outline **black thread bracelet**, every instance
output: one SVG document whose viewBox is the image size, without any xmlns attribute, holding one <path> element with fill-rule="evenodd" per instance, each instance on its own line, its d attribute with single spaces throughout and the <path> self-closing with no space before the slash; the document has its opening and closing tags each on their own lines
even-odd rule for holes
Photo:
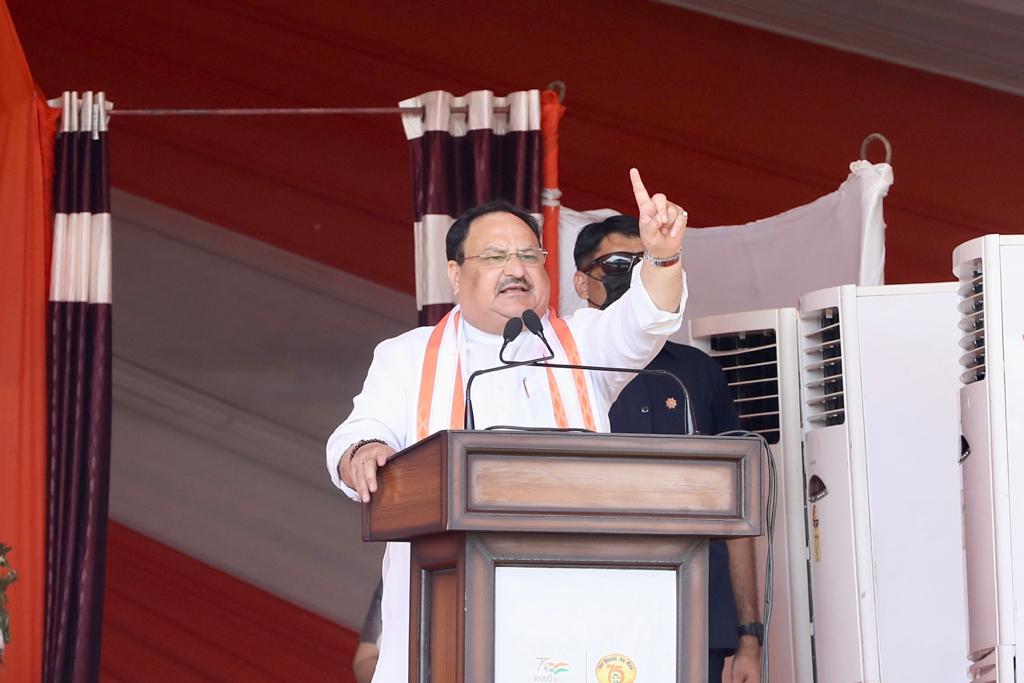
<svg viewBox="0 0 1024 683">
<path fill-rule="evenodd" d="M 373 438 L 371 439 L 364 439 L 357 442 L 353 445 L 350 451 L 350 461 L 354 461 L 354 457 L 357 451 L 364 446 L 373 443 L 378 443 L 387 446 L 387 442 L 381 439 Z"/>
</svg>

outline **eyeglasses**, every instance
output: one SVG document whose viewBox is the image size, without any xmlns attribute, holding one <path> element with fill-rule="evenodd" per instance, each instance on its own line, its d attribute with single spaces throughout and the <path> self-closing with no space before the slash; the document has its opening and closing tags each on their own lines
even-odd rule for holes
<svg viewBox="0 0 1024 683">
<path fill-rule="evenodd" d="M 605 275 L 619 275 L 629 273 L 637 263 L 641 261 L 643 257 L 643 252 L 632 253 L 630 252 L 614 252 L 604 255 L 594 260 L 581 271 L 589 275 L 594 268 L 600 267 Z"/>
<path fill-rule="evenodd" d="M 502 268 L 506 266 L 513 256 L 517 257 L 523 266 L 539 266 L 545 263 L 548 254 L 547 250 L 536 248 L 527 248 L 513 251 L 497 250 L 486 250 L 477 255 L 463 257 L 462 261 L 474 258 L 478 259 L 483 268 Z"/>
</svg>

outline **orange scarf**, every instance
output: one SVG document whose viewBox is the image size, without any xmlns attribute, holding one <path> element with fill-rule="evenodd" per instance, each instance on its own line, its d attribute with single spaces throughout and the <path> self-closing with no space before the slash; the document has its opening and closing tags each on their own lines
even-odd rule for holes
<svg viewBox="0 0 1024 683">
<path fill-rule="evenodd" d="M 433 405 L 434 393 L 438 369 L 438 357 L 445 333 L 451 326 L 457 349 L 461 318 L 461 310 L 457 308 L 449 312 L 433 329 L 428 342 L 422 370 L 417 409 L 417 441 L 424 438 L 430 434 L 430 418 Z M 581 356 L 568 324 L 549 310 L 548 321 L 569 364 L 581 365 Z M 464 384 L 460 357 L 456 364 L 449 424 L 451 429 L 462 429 L 465 421 L 465 411 Z M 596 427 L 584 372 L 579 369 L 572 369 L 573 379 L 579 405 L 586 429 L 594 431 Z M 559 428 L 567 428 L 569 424 L 564 402 L 552 369 L 545 367 L 547 376 L 555 422 Z"/>
</svg>

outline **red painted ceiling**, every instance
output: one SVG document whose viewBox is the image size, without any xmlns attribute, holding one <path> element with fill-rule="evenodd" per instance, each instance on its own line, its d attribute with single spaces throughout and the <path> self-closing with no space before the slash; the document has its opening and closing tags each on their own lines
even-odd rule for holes
<svg viewBox="0 0 1024 683">
<path fill-rule="evenodd" d="M 950 251 L 959 242 L 987 232 L 1020 232 L 1024 205 L 1017 167 L 1024 154 L 1024 99 L 966 83 L 789 39 L 654 2 L 591 1 L 490 3 L 462 2 L 207 0 L 59 3 L 49 0 L 8 0 L 33 72 L 49 97 L 65 89 L 103 89 L 118 108 L 246 106 L 384 106 L 433 88 L 457 93 L 485 87 L 500 93 L 565 80 L 568 112 L 562 123 L 562 201 L 573 208 L 630 207 L 626 168 L 638 164 L 648 181 L 688 207 L 694 225 L 730 224 L 761 218 L 812 200 L 838 186 L 866 134 L 880 130 L 893 141 L 896 182 L 886 203 L 889 282 L 949 279 Z M 397 116 L 257 118 L 114 118 L 111 139 L 115 186 L 408 293 L 413 291 L 410 178 L 405 142 Z"/>
</svg>

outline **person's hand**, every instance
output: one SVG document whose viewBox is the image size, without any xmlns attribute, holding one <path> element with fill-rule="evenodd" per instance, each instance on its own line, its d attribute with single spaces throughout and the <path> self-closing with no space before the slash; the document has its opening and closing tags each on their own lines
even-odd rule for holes
<svg viewBox="0 0 1024 683">
<path fill-rule="evenodd" d="M 636 168 L 631 168 L 630 175 L 633 190 L 638 207 L 640 236 L 646 251 L 654 257 L 661 259 L 673 257 L 680 252 L 687 220 L 687 212 L 677 205 L 668 201 L 665 195 L 660 193 L 651 196 L 646 189 Z"/>
<path fill-rule="evenodd" d="M 758 644 L 756 638 L 749 636 L 742 636 L 739 645 L 733 657 L 731 671 L 732 683 L 760 683 L 761 673 L 761 648 Z"/>
<path fill-rule="evenodd" d="M 358 449 L 353 458 L 346 453 L 342 459 L 342 468 L 341 477 L 348 486 L 356 491 L 363 503 L 369 503 L 371 494 L 377 492 L 377 470 L 385 465 L 389 458 L 397 451 L 389 446 L 379 443 L 367 443 Z"/>
<path fill-rule="evenodd" d="M 375 643 L 359 642 L 354 656 L 352 665 L 357 683 L 371 683 L 379 658 L 379 650 Z"/>
</svg>

